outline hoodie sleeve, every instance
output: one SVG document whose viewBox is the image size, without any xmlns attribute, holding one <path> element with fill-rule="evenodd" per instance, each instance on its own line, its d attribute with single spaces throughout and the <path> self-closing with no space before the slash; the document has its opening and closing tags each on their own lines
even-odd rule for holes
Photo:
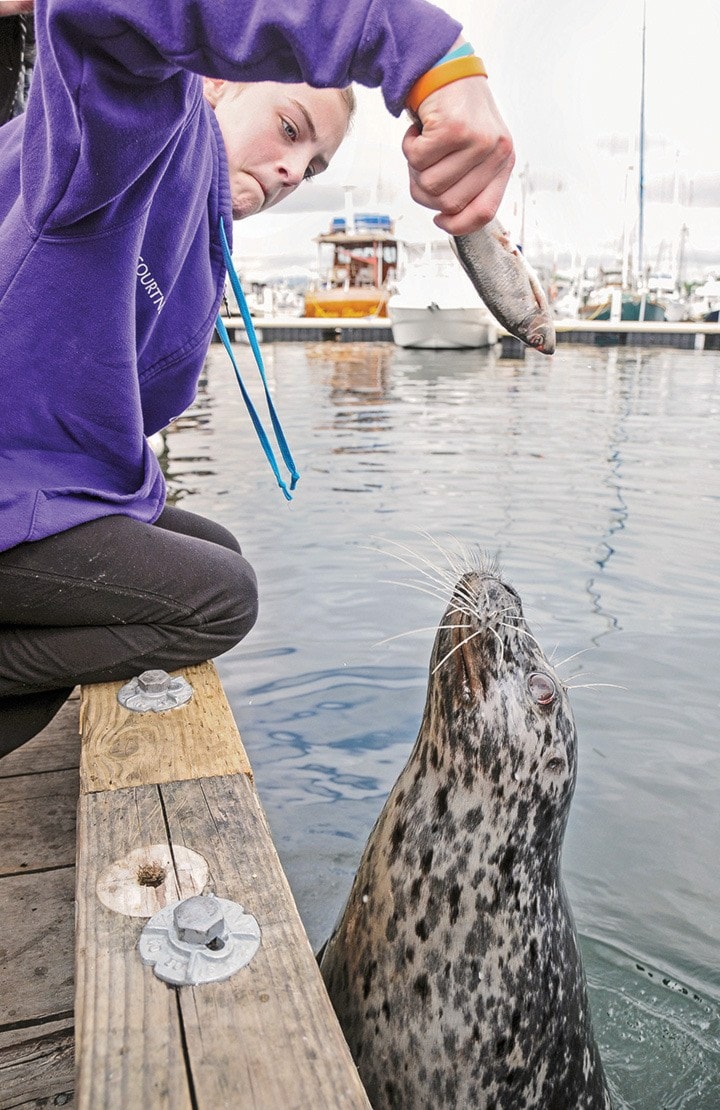
<svg viewBox="0 0 720 1110">
<path fill-rule="evenodd" d="M 399 115 L 408 88 L 445 52 L 459 34 L 460 25 L 426 0 L 249 0 L 176 0 L 163 4 L 141 0 L 36 0 L 35 22 L 38 51 L 23 143 L 23 202 L 27 224 L 37 233 L 84 234 L 123 220 L 146 201 L 150 182 L 157 179 L 160 162 L 171 160 L 179 131 L 200 106 L 202 88 L 199 75 L 242 81 L 303 81 L 318 87 L 342 87 L 353 81 L 370 86 L 381 86 L 389 110 Z"/>
<path fill-rule="evenodd" d="M 399 115 L 410 86 L 448 50 L 462 29 L 459 23 L 426 0 L 285 0 L 173 0 L 172 4 L 149 3 L 145 0 L 44 0 L 51 39 L 53 24 L 57 24 L 65 41 L 93 40 L 127 71 L 140 78 L 163 80 L 175 68 L 229 80 L 305 82 L 318 87 L 342 87 L 352 82 L 381 89 L 389 112 Z"/>
</svg>

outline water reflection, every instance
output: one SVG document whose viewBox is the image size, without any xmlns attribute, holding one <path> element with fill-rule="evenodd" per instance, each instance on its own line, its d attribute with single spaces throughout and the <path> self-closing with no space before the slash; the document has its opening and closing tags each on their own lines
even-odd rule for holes
<svg viewBox="0 0 720 1110">
<path fill-rule="evenodd" d="M 168 503 L 174 505 L 197 492 L 199 488 L 192 478 L 213 477 L 216 471 L 215 452 L 212 441 L 214 398 L 210 388 L 206 369 L 199 379 L 196 397 L 192 407 L 182 414 L 163 431 L 164 450 L 160 458 L 160 464 L 166 479 L 168 493 L 167 498 Z"/>
<path fill-rule="evenodd" d="M 628 435 L 626 425 L 631 409 L 631 397 L 622 373 L 618 373 L 618 348 L 608 350 L 606 365 L 606 393 L 608 406 L 611 410 L 608 421 L 607 473 L 603 483 L 611 493 L 611 503 L 608 508 L 608 521 L 598 545 L 595 563 L 601 574 L 590 574 L 586 588 L 591 600 L 593 612 L 607 621 L 607 629 L 592 638 L 596 646 L 602 636 L 621 627 L 619 619 L 602 605 L 602 575 L 615 552 L 615 535 L 624 530 L 629 513 L 628 505 L 623 492 L 623 462 L 622 449 Z"/>
<path fill-rule="evenodd" d="M 389 345 L 356 343 L 320 343 L 306 346 L 305 355 L 309 366 L 318 367 L 327 372 L 325 380 L 329 388 L 330 401 L 335 405 L 349 406 L 380 405 L 388 400 L 388 379 L 393 350 Z"/>
</svg>

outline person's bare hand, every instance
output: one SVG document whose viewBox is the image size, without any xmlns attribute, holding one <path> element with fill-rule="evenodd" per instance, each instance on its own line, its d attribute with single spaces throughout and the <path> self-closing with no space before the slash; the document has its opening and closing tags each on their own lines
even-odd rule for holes
<svg viewBox="0 0 720 1110">
<path fill-rule="evenodd" d="M 0 17 L 5 16 L 32 14 L 34 6 L 34 0 L 0 0 Z"/>
<path fill-rule="evenodd" d="M 467 234 L 490 222 L 498 209 L 515 161 L 512 139 L 495 103 L 487 79 L 481 76 L 471 76 L 453 82 L 431 93 L 420 105 L 418 111 L 420 126 L 413 124 L 404 136 L 402 148 L 409 165 L 411 195 L 416 202 L 439 212 L 433 222 L 451 235 Z"/>
</svg>

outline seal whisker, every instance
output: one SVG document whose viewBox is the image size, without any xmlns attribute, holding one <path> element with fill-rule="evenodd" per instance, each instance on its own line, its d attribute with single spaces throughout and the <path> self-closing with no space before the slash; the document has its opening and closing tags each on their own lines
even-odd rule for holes
<svg viewBox="0 0 720 1110">
<path fill-rule="evenodd" d="M 382 579 L 381 581 L 386 584 L 391 584 L 405 587 L 417 590 L 442 602 L 447 604 L 447 595 L 438 588 L 434 589 L 425 583 L 418 583 L 405 581 Z M 456 607 L 455 611 L 460 612 L 465 611 Z"/>
<path fill-rule="evenodd" d="M 395 552 L 387 552 L 394 558 L 398 559 L 398 562 L 403 563 L 418 574 L 422 574 L 431 581 L 443 586 L 449 591 L 455 584 L 455 579 L 453 575 L 448 573 L 442 566 L 437 566 L 426 559 L 422 559 L 419 566 L 410 559 L 398 554 Z M 430 569 L 423 569 L 427 567 Z"/>
<path fill-rule="evenodd" d="M 609 683 L 594 683 L 572 684 L 564 683 L 565 688 L 569 690 L 574 690 L 584 688 L 610 687 L 624 690 L 628 688 L 619 684 Z"/>
<path fill-rule="evenodd" d="M 573 659 L 591 650 L 590 648 L 585 648 L 578 651 L 568 656 L 554 664 L 555 667 L 559 668 Z"/>
<path fill-rule="evenodd" d="M 437 590 L 437 596 L 447 601 L 448 590 L 446 584 L 427 574 L 418 567 L 412 567 L 424 576 L 422 580 L 426 585 L 434 586 Z M 410 578 L 410 582 L 412 582 L 413 578 Z"/>
<path fill-rule="evenodd" d="M 476 560 L 472 559 L 470 551 L 456 536 L 452 537 L 454 543 L 459 550 L 456 557 L 455 557 L 445 548 L 427 531 L 421 530 L 420 534 L 430 542 L 440 553 L 448 563 L 455 576 L 461 574 L 470 567 L 476 567 Z"/>
<path fill-rule="evenodd" d="M 443 630 L 448 629 L 467 628 L 472 626 L 465 624 L 460 624 L 442 625 L 437 626 L 433 625 L 431 626 L 409 630 L 386 638 L 373 644 L 374 647 L 380 646 L 402 637 L 429 631 L 434 631 L 438 628 Z"/>
<path fill-rule="evenodd" d="M 465 603 L 467 607 L 468 615 L 471 615 L 477 611 L 478 599 L 476 595 L 470 592 L 470 590 L 458 584 L 453 593 L 453 597 Z"/>
<path fill-rule="evenodd" d="M 521 634 L 526 636 L 535 643 L 538 648 L 542 651 L 542 647 L 537 639 L 529 630 L 518 625 L 513 625 L 506 622 L 500 622 L 502 627 L 509 628 Z"/>
<path fill-rule="evenodd" d="M 433 669 L 431 673 L 434 675 L 437 671 L 455 652 L 461 648 L 471 640 L 482 633 L 483 629 L 477 629 L 477 630 L 465 638 L 451 649 L 438 663 Z"/>
<path fill-rule="evenodd" d="M 592 677 L 593 671 L 583 669 L 569 676 L 569 680 L 572 679 L 588 678 Z"/>
<path fill-rule="evenodd" d="M 505 652 L 504 647 L 504 643 L 498 632 L 494 628 L 490 627 L 490 630 L 493 634 L 500 645 L 500 656 L 501 660 L 504 660 Z"/>
<path fill-rule="evenodd" d="M 492 611 L 492 619 L 495 619 L 516 610 L 514 605 L 509 605 Z M 512 624 L 510 621 L 506 622 L 506 626 L 510 628 L 520 630 L 520 624 Z"/>
<path fill-rule="evenodd" d="M 393 557 L 421 575 L 430 582 L 434 584 L 443 591 L 443 596 L 446 597 L 451 593 L 454 587 L 454 580 L 449 575 L 444 576 L 442 571 L 438 568 L 430 568 L 436 573 L 432 573 L 421 566 L 417 566 L 410 561 L 395 553 L 391 553 Z"/>
<path fill-rule="evenodd" d="M 387 550 L 383 553 L 389 555 L 420 573 L 430 577 L 429 572 L 424 570 L 419 564 L 423 564 L 433 572 L 433 579 L 444 584 L 451 590 L 455 583 L 455 576 L 445 569 L 434 564 L 431 560 L 398 541 L 389 540 L 388 542 L 406 553 L 411 559 L 403 556 L 394 551 Z"/>
<path fill-rule="evenodd" d="M 456 587 L 454 580 L 449 577 L 442 577 L 442 571 L 435 575 L 421 567 L 415 566 L 412 562 L 395 553 L 391 553 L 396 559 L 422 576 L 423 584 L 433 588 L 438 598 L 446 603 L 453 594 L 472 605 L 474 599 L 464 590 L 459 585 Z"/>
<path fill-rule="evenodd" d="M 416 582 L 404 580 L 381 580 L 385 583 L 409 587 L 437 598 L 444 604 L 448 604 L 448 591 L 443 584 L 433 581 L 429 576 L 426 580 Z M 464 605 L 455 605 L 455 611 L 461 612 L 472 618 L 478 600 L 458 584 L 451 599 L 456 602 L 464 603 Z"/>
<path fill-rule="evenodd" d="M 458 576 L 470 570 L 476 570 L 479 574 L 497 578 L 499 571 L 498 559 L 484 552 L 476 545 L 470 545 L 462 541 L 456 535 L 450 535 L 458 554 L 454 555 L 445 548 L 428 532 L 420 529 L 420 534 L 436 547 Z"/>
</svg>

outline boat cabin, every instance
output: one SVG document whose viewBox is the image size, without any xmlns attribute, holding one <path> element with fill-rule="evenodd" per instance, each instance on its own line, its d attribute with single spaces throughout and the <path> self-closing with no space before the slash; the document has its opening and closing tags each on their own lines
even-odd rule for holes
<svg viewBox="0 0 720 1110">
<path fill-rule="evenodd" d="M 320 287 L 307 291 L 305 299 L 305 315 L 309 317 L 387 317 L 388 286 L 394 281 L 397 270 L 398 247 L 392 220 L 385 214 L 358 213 L 349 220 L 345 217 L 333 217 L 328 233 L 318 236 L 318 272 L 323 275 Z"/>
</svg>

